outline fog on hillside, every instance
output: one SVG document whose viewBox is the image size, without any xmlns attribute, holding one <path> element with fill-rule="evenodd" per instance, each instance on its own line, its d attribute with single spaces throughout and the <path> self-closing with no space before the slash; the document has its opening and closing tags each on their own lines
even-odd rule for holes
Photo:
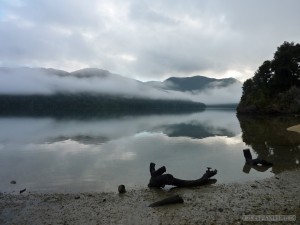
<svg viewBox="0 0 300 225">
<path fill-rule="evenodd" d="M 162 99 L 191 100 L 201 102 L 208 104 L 231 103 L 238 103 L 242 92 L 240 83 L 233 83 L 232 85 L 222 88 L 217 86 L 208 88 L 200 92 L 185 92 L 170 90 L 166 90 L 162 88 L 158 88 L 148 84 L 139 81 L 114 74 L 112 74 L 107 71 L 96 69 L 86 69 L 70 73 L 63 71 L 50 69 L 34 68 L 17 68 L 13 69 L 5 68 L 0 68 L 0 94 L 19 95 L 49 95 L 59 93 L 66 93 L 70 94 L 83 93 L 106 94 L 113 95 L 119 95 L 127 97 L 131 97 L 157 99 Z"/>
</svg>

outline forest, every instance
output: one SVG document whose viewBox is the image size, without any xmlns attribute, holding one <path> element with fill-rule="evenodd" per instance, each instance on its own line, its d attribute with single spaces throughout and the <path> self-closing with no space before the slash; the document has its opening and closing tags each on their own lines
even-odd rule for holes
<svg viewBox="0 0 300 225">
<path fill-rule="evenodd" d="M 190 101 L 176 100 L 148 99 L 108 95 L 104 95 L 88 93 L 67 94 L 63 93 L 48 95 L 0 95 L 0 116 L 42 116 L 65 117 L 91 117 L 108 116 L 108 117 L 124 115 L 145 114 L 175 113 L 201 111 L 205 109 L 205 105 L 202 103 Z"/>
<path fill-rule="evenodd" d="M 300 44 L 296 44 L 293 42 L 285 42 L 280 46 L 278 47 L 273 59 L 264 61 L 255 73 L 253 77 L 245 81 L 243 85 L 243 92 L 240 103 L 237 108 L 237 112 L 240 114 L 246 113 L 257 114 L 283 114 L 300 113 Z"/>
</svg>

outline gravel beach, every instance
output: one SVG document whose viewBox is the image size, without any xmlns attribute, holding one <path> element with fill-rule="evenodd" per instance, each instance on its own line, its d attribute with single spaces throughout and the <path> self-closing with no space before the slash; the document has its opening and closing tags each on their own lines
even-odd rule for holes
<svg viewBox="0 0 300 225">
<path fill-rule="evenodd" d="M 0 193 L 0 224 L 28 224 L 32 225 L 37 224 L 103 224 L 107 225 L 114 224 L 207 224 L 274 224 L 274 221 L 245 221 L 244 215 L 290 215 L 290 220 L 296 219 L 296 221 L 286 221 L 276 222 L 276 224 L 300 224 L 300 200 L 299 196 L 300 190 L 300 171 L 287 171 L 270 178 L 253 182 L 225 184 L 217 184 L 204 186 L 196 188 L 183 189 L 179 188 L 166 191 L 161 189 L 149 189 L 129 190 L 123 194 L 119 194 L 116 186 L 116 191 L 109 193 L 47 194 L 25 192 L 21 194 Z M 179 194 L 184 199 L 184 203 L 164 206 L 153 208 L 147 207 L 151 203 L 173 195 Z M 277 219 L 273 217 L 268 217 L 268 220 Z"/>
</svg>

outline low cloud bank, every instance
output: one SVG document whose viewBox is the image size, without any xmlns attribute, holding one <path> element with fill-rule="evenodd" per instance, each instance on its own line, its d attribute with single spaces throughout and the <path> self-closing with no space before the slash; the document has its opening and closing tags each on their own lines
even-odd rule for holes
<svg viewBox="0 0 300 225">
<path fill-rule="evenodd" d="M 67 93 L 71 94 L 82 93 L 108 94 L 113 95 L 120 95 L 128 97 L 133 97 L 157 99 L 167 99 L 190 100 L 206 103 L 206 104 L 231 103 L 239 102 L 241 94 L 241 83 L 233 83 L 232 85 L 222 88 L 215 86 L 200 92 L 185 92 L 166 90 L 160 88 L 156 88 L 151 85 L 135 80 L 123 77 L 123 76 L 112 74 L 107 71 L 95 69 L 86 69 L 69 73 L 62 71 L 38 68 L 17 68 L 13 69 L 9 68 L 0 68 L 0 94 L 21 95 L 31 95 L 35 94 L 40 95 L 49 95 L 57 93 Z"/>
</svg>

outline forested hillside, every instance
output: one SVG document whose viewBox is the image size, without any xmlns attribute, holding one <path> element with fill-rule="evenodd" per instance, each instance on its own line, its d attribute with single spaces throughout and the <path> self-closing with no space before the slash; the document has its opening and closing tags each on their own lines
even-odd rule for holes
<svg viewBox="0 0 300 225">
<path fill-rule="evenodd" d="M 65 94 L 43 95 L 0 95 L 0 116 L 44 116 L 67 117 L 75 117 L 108 116 L 110 117 L 116 115 L 158 113 L 174 113 L 200 111 L 205 109 L 205 105 L 199 102 L 175 100 L 168 100 L 133 98 L 128 98 L 120 96 L 104 95 L 85 93 L 77 94 Z"/>
<path fill-rule="evenodd" d="M 285 42 L 280 46 L 278 47 L 273 59 L 265 61 L 258 69 L 255 73 L 254 77 L 245 81 L 243 85 L 243 93 L 237 109 L 238 113 L 300 113 L 300 44 Z"/>
</svg>

